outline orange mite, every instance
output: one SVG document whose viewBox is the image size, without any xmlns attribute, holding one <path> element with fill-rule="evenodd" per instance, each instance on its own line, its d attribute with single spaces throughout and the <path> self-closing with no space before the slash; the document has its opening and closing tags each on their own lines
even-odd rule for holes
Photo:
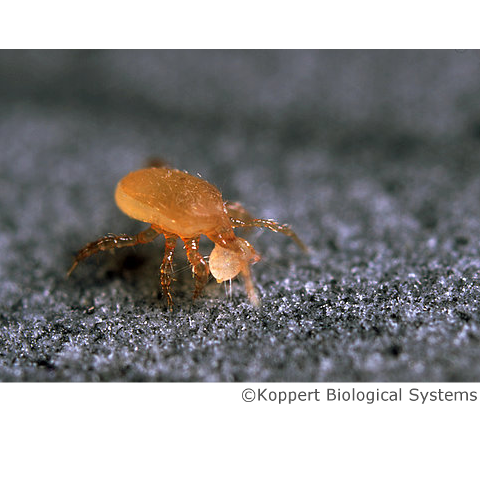
<svg viewBox="0 0 480 480">
<path fill-rule="evenodd" d="M 234 227 L 264 227 L 276 232 L 280 232 L 290 237 L 306 252 L 306 247 L 288 225 L 282 225 L 272 220 L 255 219 L 238 203 L 224 201 L 219 190 L 205 180 L 175 169 L 164 167 L 153 167 L 132 172 L 121 179 L 116 188 L 115 199 L 118 207 L 127 215 L 135 219 L 151 224 L 149 228 L 136 235 L 107 235 L 84 246 L 77 254 L 68 274 L 72 273 L 80 261 L 100 251 L 148 243 L 161 234 L 165 236 L 165 250 L 160 272 L 161 285 L 170 309 L 172 309 L 171 280 L 173 272 L 173 254 L 178 237 L 184 242 L 188 259 L 195 279 L 194 299 L 199 296 L 208 280 L 210 271 L 218 283 L 232 279 L 240 273 L 244 280 L 247 293 L 252 304 L 256 306 L 260 303 L 251 278 L 250 265 L 259 261 L 261 257 L 246 239 L 235 236 Z M 198 250 L 200 235 L 206 235 L 215 245 L 207 262 Z"/>
</svg>

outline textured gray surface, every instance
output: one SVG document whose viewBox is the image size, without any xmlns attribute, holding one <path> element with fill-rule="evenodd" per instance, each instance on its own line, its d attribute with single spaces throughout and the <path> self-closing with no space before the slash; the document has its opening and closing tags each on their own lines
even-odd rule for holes
<svg viewBox="0 0 480 480">
<path fill-rule="evenodd" d="M 296 381 L 480 381 L 479 249 L 480 229 L 480 52 L 127 52 L 0 52 L 0 225 L 0 380 Z M 69 281 L 64 277 L 76 249 L 106 233 L 137 233 L 144 226 L 124 216 L 113 203 L 114 184 L 130 170 L 141 167 L 149 155 L 164 155 L 177 167 L 202 176 L 219 187 L 226 199 L 242 201 L 253 213 L 290 223 L 314 252 L 308 259 L 282 235 L 256 232 L 250 240 L 265 259 L 253 268 L 264 307 L 257 311 L 248 304 L 241 284 L 235 282 L 231 301 L 212 279 L 201 299 L 191 303 L 192 280 L 180 244 L 176 254 L 175 312 L 169 313 L 157 290 L 163 242 L 102 255 L 81 264 Z M 212 246 L 207 240 L 202 247 L 207 255 Z"/>
</svg>

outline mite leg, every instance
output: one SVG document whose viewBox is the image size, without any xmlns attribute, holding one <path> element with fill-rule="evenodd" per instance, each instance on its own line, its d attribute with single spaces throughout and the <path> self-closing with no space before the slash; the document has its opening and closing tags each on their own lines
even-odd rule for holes
<svg viewBox="0 0 480 480">
<path fill-rule="evenodd" d="M 165 236 L 165 250 L 161 268 L 160 276 L 161 284 L 164 296 L 166 297 L 169 309 L 172 310 L 173 308 L 173 302 L 170 287 L 172 278 L 173 270 L 173 256 L 176 244 L 177 238 L 179 238 L 175 235 L 164 234 Z"/>
<path fill-rule="evenodd" d="M 79 262 L 100 251 L 102 251 L 148 243 L 158 236 L 158 233 L 152 228 L 148 228 L 148 229 L 136 235 L 131 236 L 125 235 L 116 235 L 110 234 L 100 238 L 99 239 L 84 246 L 77 254 L 72 265 L 67 274 L 69 277 Z"/>
<path fill-rule="evenodd" d="M 239 221 L 247 223 L 253 220 L 255 218 L 238 202 L 232 202 L 228 201 L 224 203 L 227 210 L 227 213 L 231 220 L 232 226 L 236 226 L 234 222 Z M 252 230 L 251 226 L 244 229 L 245 234 L 249 234 Z"/>
<path fill-rule="evenodd" d="M 227 213 L 231 219 L 235 220 L 239 220 L 247 223 L 250 221 L 254 220 L 253 216 L 238 202 L 232 202 L 228 201 L 224 203 L 227 210 Z"/>
<path fill-rule="evenodd" d="M 200 253 L 198 249 L 199 237 L 188 239 L 181 239 L 184 241 L 187 255 L 187 257 L 192 267 L 192 271 L 195 278 L 195 288 L 193 298 L 197 298 L 201 293 L 208 280 L 209 272 L 208 264 Z"/>
<path fill-rule="evenodd" d="M 250 301 L 252 305 L 256 307 L 260 307 L 261 303 L 259 298 L 257 294 L 251 277 L 251 273 L 249 267 L 245 266 L 242 270 L 242 274 L 245 285 L 245 288 Z"/>
<path fill-rule="evenodd" d="M 266 219 L 253 219 L 249 221 L 243 221 L 239 219 L 231 218 L 232 227 L 256 227 L 267 228 L 275 232 L 282 233 L 287 236 L 293 239 L 297 244 L 304 252 L 308 253 L 308 248 L 299 238 L 289 225 L 285 224 L 280 224 L 272 220 Z"/>
</svg>

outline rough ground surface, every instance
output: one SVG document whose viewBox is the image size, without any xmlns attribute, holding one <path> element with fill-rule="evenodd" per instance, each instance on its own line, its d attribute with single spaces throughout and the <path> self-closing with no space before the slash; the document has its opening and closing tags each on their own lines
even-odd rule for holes
<svg viewBox="0 0 480 480">
<path fill-rule="evenodd" d="M 0 52 L 0 380 L 45 381 L 480 381 L 480 90 L 480 52 L 454 52 L 5 52 Z M 201 175 L 222 189 L 225 198 L 242 201 L 253 213 L 292 224 L 314 253 L 308 258 L 283 236 L 268 231 L 255 233 L 250 239 L 265 259 L 253 268 L 264 307 L 257 311 L 248 304 L 241 284 L 235 282 L 231 301 L 222 286 L 211 280 L 202 299 L 191 303 L 192 281 L 180 243 L 176 255 L 175 311 L 170 314 L 158 292 L 158 268 L 163 250 L 163 242 L 102 255 L 81 264 L 69 280 L 64 276 L 77 249 L 105 233 L 138 233 L 144 226 L 124 216 L 113 203 L 115 183 L 130 170 L 141 167 L 149 155 L 162 155 L 177 167 Z M 207 255 L 212 246 L 206 240 L 202 247 Z"/>
</svg>

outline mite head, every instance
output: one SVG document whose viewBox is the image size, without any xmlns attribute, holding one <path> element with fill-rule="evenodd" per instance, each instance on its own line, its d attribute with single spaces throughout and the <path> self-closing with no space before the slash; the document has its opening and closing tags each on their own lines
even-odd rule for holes
<svg viewBox="0 0 480 480">
<path fill-rule="evenodd" d="M 249 269 L 249 265 L 260 261 L 260 256 L 250 244 L 245 239 L 237 237 L 236 245 L 239 251 L 224 248 L 216 244 L 210 255 L 209 262 L 210 270 L 218 283 L 235 278 L 239 273 Z"/>
</svg>

